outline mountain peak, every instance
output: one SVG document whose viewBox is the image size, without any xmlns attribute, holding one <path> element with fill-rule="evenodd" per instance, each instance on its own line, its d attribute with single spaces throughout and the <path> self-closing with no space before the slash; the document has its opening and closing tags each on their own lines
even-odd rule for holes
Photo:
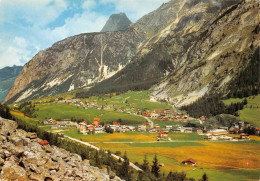
<svg viewBox="0 0 260 181">
<path fill-rule="evenodd" d="M 112 14 L 109 18 L 105 25 L 102 29 L 101 32 L 113 31 L 117 31 L 124 30 L 128 28 L 129 28 L 130 24 L 132 23 L 126 15 L 126 14 L 121 12 L 121 13 L 116 14 Z"/>
</svg>

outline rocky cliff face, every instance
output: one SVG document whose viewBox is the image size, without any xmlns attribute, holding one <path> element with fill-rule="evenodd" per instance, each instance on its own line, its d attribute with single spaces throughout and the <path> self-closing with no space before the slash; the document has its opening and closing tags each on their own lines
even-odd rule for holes
<svg viewBox="0 0 260 181">
<path fill-rule="evenodd" d="M 185 67 L 187 62 L 196 63 L 198 57 L 191 57 L 189 52 L 193 49 L 195 45 L 202 37 L 206 38 L 205 33 L 208 29 L 213 28 L 213 24 L 217 17 L 229 7 L 234 6 L 240 2 L 239 0 L 207 0 L 203 1 L 199 0 L 187 0 L 181 1 L 173 0 L 168 3 L 163 5 L 155 11 L 143 17 L 133 26 L 137 32 L 148 39 L 142 42 L 138 52 L 131 63 L 127 65 L 124 69 L 112 77 L 100 83 L 91 89 L 90 88 L 90 93 L 97 92 L 102 88 L 108 91 L 133 90 L 146 89 L 168 77 L 174 75 L 179 70 L 178 75 L 180 75 L 181 79 L 188 73 L 182 74 L 181 69 Z M 163 94 L 165 81 L 156 90 L 154 95 L 158 100 Z M 204 56 L 203 46 L 197 45 L 197 49 L 201 51 L 198 56 Z M 166 93 L 164 98 L 171 97 L 174 95 Z M 151 34 L 148 30 L 153 28 Z M 213 43 L 211 38 L 208 43 Z M 191 69 L 196 69 L 196 64 Z M 227 13 L 225 17 L 230 16 Z M 215 35 L 220 39 L 219 35 Z M 184 90 L 180 90 L 179 93 L 183 91 Z"/>
<path fill-rule="evenodd" d="M 132 57 L 136 54 L 137 48 L 142 39 L 140 37 L 132 28 L 124 31 L 100 33 L 94 33 L 82 34 L 68 38 L 56 43 L 51 47 L 43 51 L 41 51 L 30 61 L 26 64 L 20 74 L 15 81 L 11 89 L 5 99 L 5 101 L 21 101 L 38 97 L 47 96 L 72 90 L 92 84 L 101 81 L 110 77 L 122 69 L 131 61 Z"/>
<path fill-rule="evenodd" d="M 129 28 L 132 22 L 129 20 L 125 13 L 120 13 L 118 14 L 112 14 L 109 18 L 104 27 L 102 28 L 101 32 L 114 31 L 118 31 L 125 30 Z"/>
<path fill-rule="evenodd" d="M 12 86 L 16 78 L 19 74 L 23 67 L 21 66 L 15 66 L 11 67 L 5 67 L 1 69 L 0 70 L 0 102 L 2 102 L 10 89 Z"/>
<path fill-rule="evenodd" d="M 13 180 L 20 180 L 24 181 L 29 180 L 40 181 L 47 180 L 51 181 L 66 180 L 85 180 L 89 181 L 100 180 L 109 180 L 120 181 L 121 179 L 115 176 L 111 177 L 106 171 L 90 165 L 88 160 L 84 160 L 78 155 L 57 147 L 55 146 L 45 145 L 41 146 L 38 142 L 43 141 L 34 133 L 28 133 L 17 128 L 16 122 L 0 118 L 0 180 L 6 181 Z"/>
<path fill-rule="evenodd" d="M 228 85 L 247 65 L 249 61 L 253 58 L 253 54 L 257 51 L 260 44 L 259 25 L 260 21 L 259 10 L 259 2 L 255 0 L 248 0 L 223 10 L 214 20 L 210 25 L 196 40 L 185 53 L 179 54 L 183 57 L 174 58 L 172 62 L 174 67 L 172 72 L 161 83 L 154 87 L 153 95 L 156 100 L 164 99 L 169 100 L 173 105 L 180 106 L 190 104 L 206 93 L 211 92 L 219 92 L 226 93 L 230 90 L 227 90 Z"/>
</svg>

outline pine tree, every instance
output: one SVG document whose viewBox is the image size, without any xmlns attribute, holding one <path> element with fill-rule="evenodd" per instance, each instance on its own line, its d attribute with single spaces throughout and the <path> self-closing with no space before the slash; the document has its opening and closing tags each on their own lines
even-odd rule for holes
<svg viewBox="0 0 260 181">
<path fill-rule="evenodd" d="M 144 172 L 149 172 L 150 171 L 149 168 L 149 163 L 147 159 L 147 155 L 145 155 L 144 161 L 142 165 L 142 168 Z"/>
<path fill-rule="evenodd" d="M 204 173 L 201 180 L 199 181 L 208 181 L 209 180 L 206 174 L 207 173 Z"/>
<path fill-rule="evenodd" d="M 120 174 L 123 178 L 128 178 L 129 174 L 129 159 L 127 158 L 126 151 L 123 158 L 125 160 L 123 161 L 121 169 Z"/>
<path fill-rule="evenodd" d="M 95 166 L 100 167 L 101 167 L 100 159 L 99 158 L 99 154 L 98 150 L 96 150 L 95 159 Z"/>
<path fill-rule="evenodd" d="M 160 174 L 160 169 L 158 163 L 157 155 L 155 155 L 154 158 L 152 167 L 151 172 L 153 175 L 156 175 L 154 176 L 158 178 Z"/>
</svg>

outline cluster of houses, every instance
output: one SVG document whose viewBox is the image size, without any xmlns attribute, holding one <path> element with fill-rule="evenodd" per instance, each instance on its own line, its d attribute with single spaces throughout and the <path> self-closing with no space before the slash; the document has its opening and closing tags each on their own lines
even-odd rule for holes
<svg viewBox="0 0 260 181">
<path fill-rule="evenodd" d="M 181 114 L 177 113 L 177 114 L 172 110 L 171 109 L 155 110 L 151 112 L 148 108 L 145 108 L 141 109 L 136 107 L 136 102 L 128 103 L 126 103 L 126 107 L 124 107 L 116 108 L 115 105 L 101 105 L 101 106 L 97 104 L 97 101 L 87 102 L 82 102 L 81 100 L 77 99 L 72 99 L 68 100 L 59 100 L 58 103 L 65 103 L 71 105 L 82 106 L 84 110 L 85 109 L 90 108 L 94 108 L 102 110 L 111 109 L 118 112 L 126 112 L 129 114 L 142 115 L 142 116 L 158 120 L 167 121 L 174 121 L 180 120 L 185 121 L 191 119 L 188 115 Z"/>
<path fill-rule="evenodd" d="M 89 134 L 100 133 L 104 133 L 106 128 L 108 127 L 112 129 L 114 133 L 115 132 L 120 132 L 131 131 L 135 131 L 135 127 L 134 126 L 120 125 L 119 123 L 115 122 L 112 123 L 114 124 L 107 124 L 103 126 L 100 123 L 100 118 L 94 118 L 93 122 L 92 124 L 88 124 L 84 121 L 80 122 L 77 127 L 80 134 Z"/>
<path fill-rule="evenodd" d="M 205 137 L 205 139 L 215 140 L 222 139 L 229 140 L 233 140 L 234 138 L 235 137 L 227 136 L 227 134 L 239 134 L 239 138 L 237 139 L 247 140 L 249 139 L 249 135 L 244 133 L 243 132 L 244 129 L 250 127 L 250 124 L 243 121 L 238 121 L 240 122 L 233 123 L 231 127 L 221 127 L 218 129 L 208 131 Z"/>
<path fill-rule="evenodd" d="M 64 119 L 60 121 L 59 121 L 52 119 L 45 119 L 47 120 L 40 121 L 40 123 L 48 125 L 51 125 L 51 129 L 56 129 L 66 127 L 77 127 L 77 123 L 75 122 L 73 122 L 69 119 Z"/>
</svg>

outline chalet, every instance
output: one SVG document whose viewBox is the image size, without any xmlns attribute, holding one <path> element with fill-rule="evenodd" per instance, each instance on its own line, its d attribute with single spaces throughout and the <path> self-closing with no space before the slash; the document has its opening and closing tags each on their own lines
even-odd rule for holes
<svg viewBox="0 0 260 181">
<path fill-rule="evenodd" d="M 260 132 L 260 128 L 256 128 L 255 131 L 256 129 L 256 134 L 258 134 L 258 136 Z"/>
<path fill-rule="evenodd" d="M 212 140 L 216 140 L 216 136 L 211 135 L 213 134 L 208 133 L 205 135 L 205 139 Z"/>
<path fill-rule="evenodd" d="M 93 123 L 94 126 L 98 126 L 100 123 L 100 118 L 94 118 Z"/>
<path fill-rule="evenodd" d="M 202 135 L 203 133 L 203 129 L 197 129 L 197 134 Z"/>
<path fill-rule="evenodd" d="M 135 127 L 133 126 L 128 126 L 126 127 L 130 130 L 128 131 L 135 131 Z"/>
<path fill-rule="evenodd" d="M 51 129 L 58 129 L 58 125 L 53 125 L 52 124 Z"/>
<path fill-rule="evenodd" d="M 248 140 L 249 139 L 249 135 L 244 133 L 240 134 L 240 139 L 247 139 Z"/>
<path fill-rule="evenodd" d="M 159 138 L 161 139 L 164 138 L 162 139 L 167 139 L 168 137 L 168 133 L 164 131 L 161 131 L 157 134 L 159 134 Z"/>
<path fill-rule="evenodd" d="M 95 133 L 103 133 L 104 132 L 102 127 L 95 127 L 94 130 Z"/>
<path fill-rule="evenodd" d="M 146 129 L 146 125 L 139 125 L 137 129 L 139 131 L 145 131 Z"/>
<path fill-rule="evenodd" d="M 133 102 L 132 105 L 136 105 L 136 102 Z"/>
<path fill-rule="evenodd" d="M 164 120 L 165 122 L 170 120 L 168 119 L 170 118 L 163 118 L 163 122 Z"/>
<path fill-rule="evenodd" d="M 58 123 L 58 127 L 67 127 L 67 124 L 63 123 Z"/>
<path fill-rule="evenodd" d="M 166 131 L 170 131 L 172 129 L 172 125 L 166 125 Z"/>
<path fill-rule="evenodd" d="M 150 115 L 152 119 L 153 118 L 154 119 L 159 117 L 159 114 L 157 112 L 153 111 Z"/>
<path fill-rule="evenodd" d="M 227 130 L 221 129 L 217 129 L 209 131 L 209 133 L 215 136 L 220 136 L 227 135 L 228 131 L 227 133 Z"/>
<path fill-rule="evenodd" d="M 239 130 L 239 128 L 235 127 L 232 126 L 229 130 L 229 133 L 232 134 L 238 134 Z"/>
<path fill-rule="evenodd" d="M 131 110 L 135 110 L 135 107 L 132 107 Z"/>
<path fill-rule="evenodd" d="M 148 112 L 150 110 L 147 108 L 143 108 L 143 109 L 144 112 Z"/>
<path fill-rule="evenodd" d="M 223 126 L 218 128 L 226 130 L 228 131 L 228 127 Z"/>
<path fill-rule="evenodd" d="M 183 163 L 181 164 L 190 165 L 188 166 L 193 166 L 197 167 L 197 162 L 193 159 L 189 159 L 181 162 Z"/>
<path fill-rule="evenodd" d="M 208 132 L 205 136 L 205 139 L 217 140 L 218 139 L 225 139 L 230 140 L 233 138 L 228 136 L 227 135 L 228 131 L 223 129 L 214 129 L 216 130 L 212 130 Z"/>
<path fill-rule="evenodd" d="M 205 116 L 201 116 L 200 119 L 200 121 L 205 121 L 206 119 L 206 117 Z"/>
<path fill-rule="evenodd" d="M 157 130 L 160 130 L 160 125 L 157 124 L 153 127 Z"/>
<path fill-rule="evenodd" d="M 92 125 L 88 125 L 87 128 L 88 133 L 90 134 L 94 132 L 94 128 L 96 128 Z"/>
<path fill-rule="evenodd" d="M 120 123 L 114 122 L 113 121 L 113 125 L 120 126 Z"/>
<path fill-rule="evenodd" d="M 150 113 L 149 112 L 145 112 L 144 111 L 143 116 L 148 117 L 150 117 Z"/>
<path fill-rule="evenodd" d="M 125 108 L 123 107 L 120 108 L 121 111 L 125 111 Z"/>
<path fill-rule="evenodd" d="M 164 113 L 165 111 L 165 116 L 168 117 L 173 117 L 173 111 L 169 109 L 165 109 Z"/>
<path fill-rule="evenodd" d="M 119 130 L 119 126 L 115 125 L 112 125 L 108 126 L 112 129 L 113 129 L 114 132 L 117 132 Z"/>
</svg>

